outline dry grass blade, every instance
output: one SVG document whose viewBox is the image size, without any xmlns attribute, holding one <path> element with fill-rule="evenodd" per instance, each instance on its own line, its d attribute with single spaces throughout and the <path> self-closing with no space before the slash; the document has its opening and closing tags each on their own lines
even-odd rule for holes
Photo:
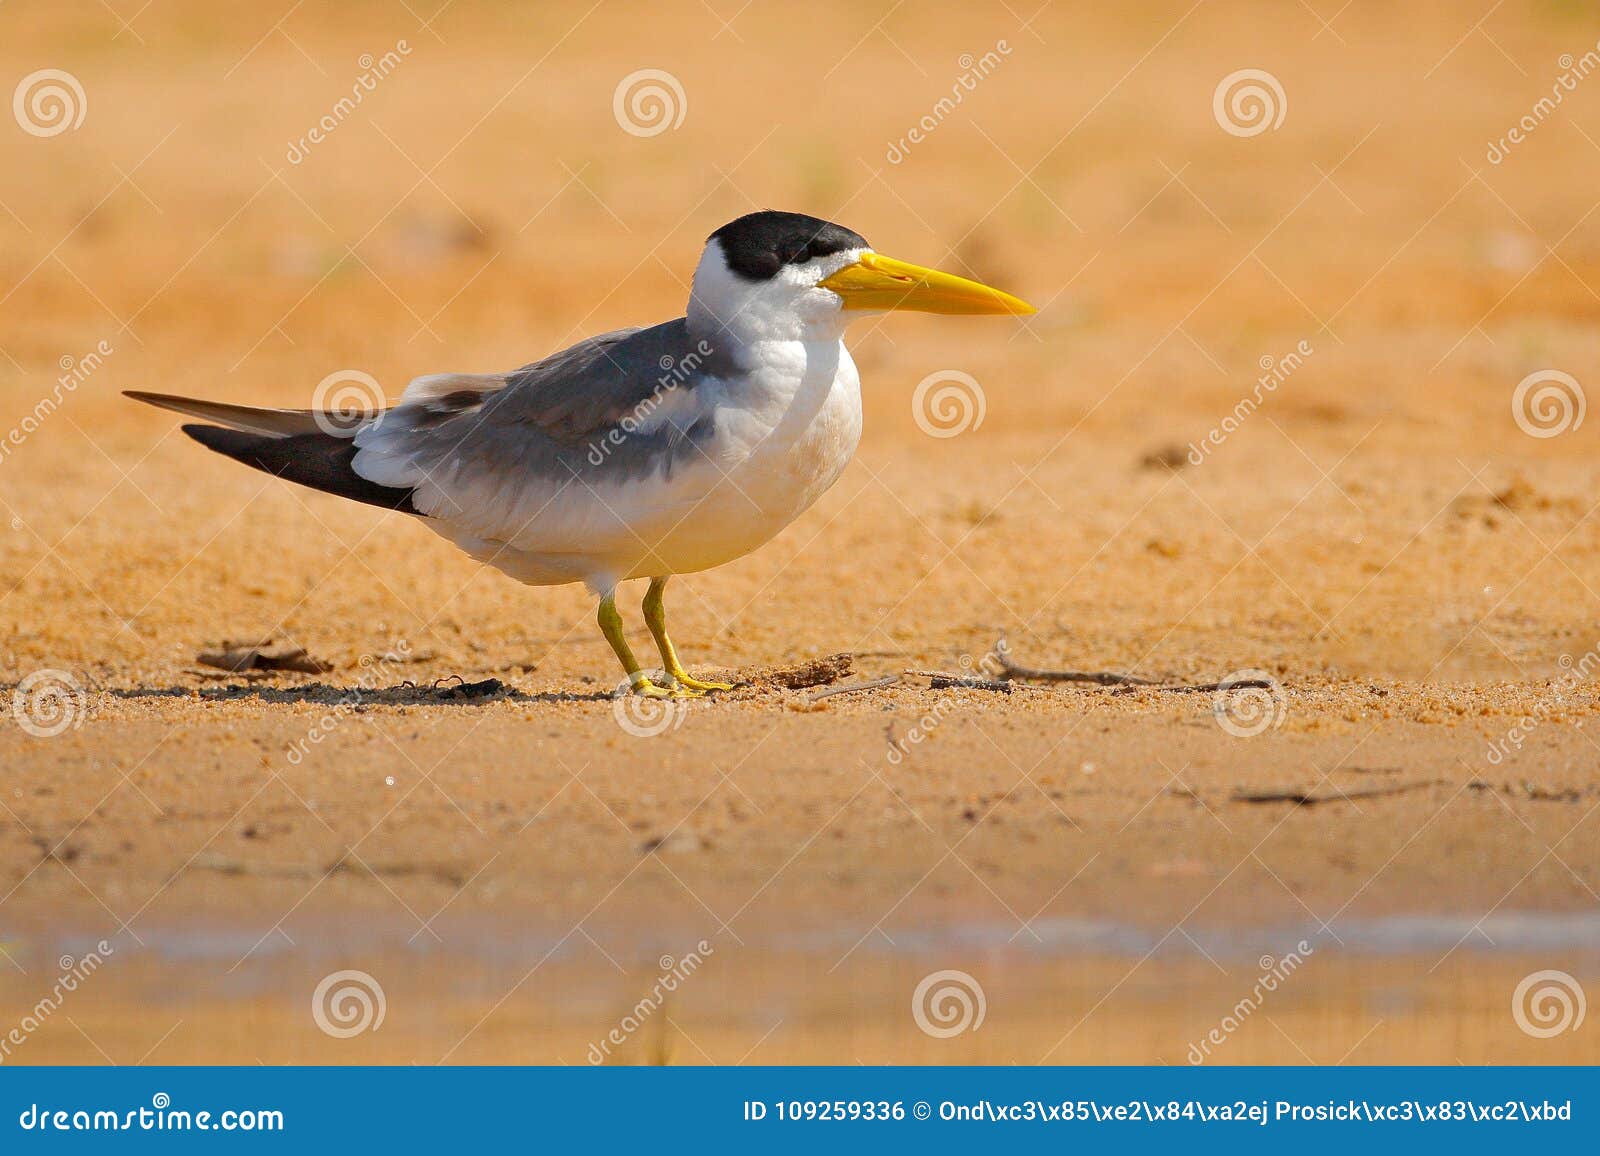
<svg viewBox="0 0 1600 1156">
<path fill-rule="evenodd" d="M 880 689 L 898 683 L 900 675 L 887 675 L 880 678 L 832 687 L 816 692 L 808 696 L 807 701 L 813 703 L 837 695 Z"/>
</svg>

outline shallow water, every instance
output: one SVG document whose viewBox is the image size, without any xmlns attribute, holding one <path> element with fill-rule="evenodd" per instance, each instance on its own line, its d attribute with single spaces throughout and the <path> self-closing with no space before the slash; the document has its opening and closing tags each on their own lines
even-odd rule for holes
<svg viewBox="0 0 1600 1156">
<path fill-rule="evenodd" d="M 915 960 L 969 952 L 1132 959 L 1198 957 L 1235 961 L 1288 950 L 1304 940 L 1319 952 L 1381 956 L 1454 952 L 1517 954 L 1540 952 L 1600 953 L 1600 912 L 1510 911 L 1479 918 L 1434 914 L 1413 914 L 1339 921 L 1336 934 L 1312 921 L 1265 927 L 1184 927 L 1182 932 L 1102 920 L 1039 917 L 1023 932 L 1012 923 L 972 921 L 923 927 L 895 927 L 863 937 L 866 927 L 742 934 L 745 948 L 771 952 L 825 955 L 850 951 Z M 419 933 L 414 922 L 376 918 L 302 923 L 294 940 L 280 933 L 211 922 L 141 925 L 138 943 L 123 935 L 119 952 L 146 953 L 180 965 L 291 957 L 314 961 L 368 951 L 420 956 L 453 954 L 469 945 L 471 954 L 487 966 L 538 957 L 557 962 L 592 950 L 583 939 L 561 931 L 509 926 L 499 919 L 471 917 L 433 921 L 437 936 Z M 0 938 L 44 954 L 82 955 L 99 941 L 79 932 L 48 932 Z M 645 957 L 681 948 L 693 929 L 675 931 L 628 929 L 635 954 Z"/>
</svg>

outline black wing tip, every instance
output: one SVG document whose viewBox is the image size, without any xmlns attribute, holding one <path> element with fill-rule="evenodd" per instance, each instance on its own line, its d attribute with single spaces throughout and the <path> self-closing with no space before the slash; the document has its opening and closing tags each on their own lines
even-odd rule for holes
<svg viewBox="0 0 1600 1156">
<path fill-rule="evenodd" d="M 357 475 L 350 464 L 357 450 L 352 441 L 325 434 L 304 434 L 278 438 L 212 425 L 193 423 L 180 425 L 182 432 L 205 447 L 244 464 L 307 487 L 385 509 L 426 517 L 412 502 L 413 490 L 380 485 Z"/>
</svg>

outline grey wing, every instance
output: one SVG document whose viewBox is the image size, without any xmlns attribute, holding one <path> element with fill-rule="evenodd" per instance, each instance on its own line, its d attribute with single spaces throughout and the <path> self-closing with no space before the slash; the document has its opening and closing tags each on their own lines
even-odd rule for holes
<svg viewBox="0 0 1600 1156">
<path fill-rule="evenodd" d="M 508 540 L 537 522 L 535 537 L 553 550 L 581 541 L 611 519 L 591 509 L 611 486 L 670 474 L 688 459 L 704 456 L 698 445 L 711 434 L 714 418 L 703 392 L 714 366 L 710 349 L 692 342 L 682 318 L 652 328 L 620 330 L 591 338 L 511 373 L 496 375 L 441 375 L 413 381 L 400 402 L 356 435 L 355 472 L 381 485 L 411 488 L 417 510 L 460 525 L 487 539 Z"/>
<path fill-rule="evenodd" d="M 485 405 L 496 419 L 534 426 L 556 438 L 568 441 L 587 437 L 621 421 L 672 379 L 671 370 L 690 354 L 686 323 L 681 319 L 656 326 L 618 330 L 590 338 L 504 376 L 507 388 Z"/>
</svg>

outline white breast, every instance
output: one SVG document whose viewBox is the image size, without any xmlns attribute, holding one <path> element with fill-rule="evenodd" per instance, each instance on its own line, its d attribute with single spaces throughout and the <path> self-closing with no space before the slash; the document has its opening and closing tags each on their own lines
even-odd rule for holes
<svg viewBox="0 0 1600 1156">
<path fill-rule="evenodd" d="M 626 576 L 654 575 L 651 565 L 666 565 L 668 573 L 687 573 L 727 563 L 769 541 L 835 484 L 861 441 L 861 383 L 846 348 L 834 341 L 830 350 L 807 349 L 799 342 L 760 351 L 760 363 L 741 381 L 718 384 L 717 434 L 707 447 L 707 461 L 668 485 L 660 497 L 673 523 L 665 526 L 651 516 L 653 557 L 639 560 Z"/>
<path fill-rule="evenodd" d="M 713 472 L 697 471 L 684 487 L 692 504 L 657 542 L 656 551 L 677 573 L 703 569 L 740 557 L 766 542 L 807 509 L 838 480 L 860 441 L 862 420 L 858 373 L 848 354 L 837 341 L 824 357 L 812 351 L 787 350 L 785 357 L 768 356 L 765 366 L 731 392 L 730 402 L 718 409 Z"/>
</svg>

